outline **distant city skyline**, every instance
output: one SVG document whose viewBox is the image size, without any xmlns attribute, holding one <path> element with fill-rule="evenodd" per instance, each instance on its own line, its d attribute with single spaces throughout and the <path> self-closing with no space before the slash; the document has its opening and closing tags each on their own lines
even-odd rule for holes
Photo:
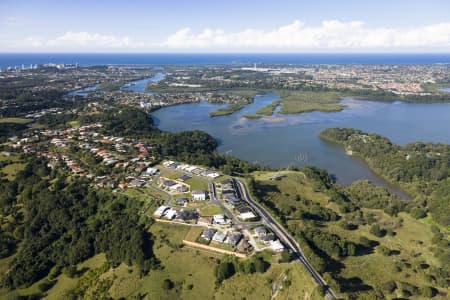
<svg viewBox="0 0 450 300">
<path fill-rule="evenodd" d="M 169 53 L 309 53 L 313 52 L 332 53 L 415 53 L 450 53 L 450 0 L 409 1 L 390 1 L 384 0 L 368 3 L 353 0 L 343 1 L 275 1 L 208 1 L 204 0 L 192 1 L 107 1 L 103 0 L 93 1 L 44 0 L 40 1 L 0 0 L 0 52 L 42 52 Z"/>
</svg>

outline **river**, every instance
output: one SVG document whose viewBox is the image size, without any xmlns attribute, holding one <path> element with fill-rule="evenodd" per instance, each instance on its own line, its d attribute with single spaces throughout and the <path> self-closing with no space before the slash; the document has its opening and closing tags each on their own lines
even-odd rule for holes
<svg viewBox="0 0 450 300">
<path fill-rule="evenodd" d="M 450 143 L 450 132 L 448 126 L 450 119 L 450 104 L 413 104 L 401 102 L 362 101 L 351 98 L 344 98 L 341 103 L 347 106 L 343 111 L 329 113 L 315 112 L 291 115 L 280 115 L 276 113 L 272 116 L 256 120 L 243 118 L 244 114 L 255 113 L 257 109 L 267 105 L 279 97 L 275 94 L 256 95 L 254 102 L 232 115 L 210 118 L 208 113 L 225 105 L 204 102 L 166 107 L 153 112 L 152 115 L 159 129 L 172 132 L 197 129 L 206 131 L 220 141 L 218 151 L 252 162 L 277 168 L 284 168 L 291 166 L 315 165 L 326 169 L 336 178 L 337 182 L 346 185 L 358 179 L 367 179 L 375 184 L 384 186 L 394 193 L 406 198 L 406 194 L 396 186 L 390 184 L 369 169 L 366 163 L 360 159 L 347 155 L 341 146 L 321 140 L 317 134 L 324 129 L 331 127 L 349 127 L 380 134 L 389 138 L 395 143 L 404 144 L 415 141 L 425 141 Z"/>
<path fill-rule="evenodd" d="M 397 186 L 391 184 L 370 170 L 366 163 L 361 159 L 347 155 L 342 146 L 321 140 L 317 134 L 326 128 L 333 127 L 344 127 L 355 128 L 385 136 L 395 143 L 402 144 L 419 141 L 450 143 L 450 132 L 447 127 L 450 122 L 450 104 L 443 103 L 429 104 L 416 104 L 400 102 L 367 101 L 345 98 L 341 102 L 347 107 L 339 112 L 316 112 L 288 115 L 278 114 L 279 106 L 273 115 L 259 119 L 247 119 L 242 115 L 255 113 L 258 109 L 267 105 L 280 98 L 277 94 L 269 93 L 255 96 L 253 103 L 230 115 L 211 118 L 208 113 L 223 107 L 227 104 L 214 104 L 204 101 L 192 104 L 184 104 L 162 108 L 152 113 L 155 123 L 161 130 L 173 132 L 196 129 L 206 131 L 219 141 L 218 151 L 230 155 L 252 162 L 277 168 L 285 168 L 291 166 L 313 165 L 327 169 L 340 184 L 347 185 L 356 180 L 365 179 L 382 186 L 403 198 L 410 198 Z M 145 88 L 149 82 L 157 82 L 165 77 L 161 72 L 152 77 L 131 82 L 120 89 L 135 92 L 145 92 Z M 70 95 L 84 95 L 95 90 L 95 86 L 71 92 Z"/>
</svg>

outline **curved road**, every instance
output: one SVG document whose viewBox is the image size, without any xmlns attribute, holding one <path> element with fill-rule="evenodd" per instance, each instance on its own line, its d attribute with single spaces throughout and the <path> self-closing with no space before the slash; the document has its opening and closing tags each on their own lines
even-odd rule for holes
<svg viewBox="0 0 450 300">
<path fill-rule="evenodd" d="M 249 190 L 245 183 L 243 183 L 235 178 L 233 178 L 234 182 L 235 182 L 242 199 L 246 201 L 262 218 L 272 230 L 276 233 L 279 238 L 292 252 L 296 257 L 299 262 L 301 262 L 316 282 L 316 283 L 325 288 L 325 293 L 328 298 L 337 299 L 337 298 L 333 291 L 328 287 L 326 283 L 320 275 L 312 266 L 306 258 L 303 253 L 299 245 L 295 240 L 273 217 L 261 206 L 251 198 Z"/>
</svg>

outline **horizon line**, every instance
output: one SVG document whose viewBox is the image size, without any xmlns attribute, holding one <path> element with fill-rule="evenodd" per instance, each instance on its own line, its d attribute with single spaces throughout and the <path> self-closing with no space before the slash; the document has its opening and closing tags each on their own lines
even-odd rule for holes
<svg viewBox="0 0 450 300">
<path fill-rule="evenodd" d="M 206 55 L 204 54 L 213 55 L 263 55 L 330 55 L 398 55 L 450 55 L 450 52 L 95 52 L 97 51 L 89 52 L 68 52 L 64 51 L 46 52 L 47 51 L 39 52 L 4 52 L 0 51 L 0 55 L 9 54 L 131 54 L 131 55 L 135 54 L 142 55 L 142 54 L 149 55 Z"/>
</svg>

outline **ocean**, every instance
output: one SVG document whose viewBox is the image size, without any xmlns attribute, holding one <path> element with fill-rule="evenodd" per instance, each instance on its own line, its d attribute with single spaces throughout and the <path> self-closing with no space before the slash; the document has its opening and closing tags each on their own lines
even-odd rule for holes
<svg viewBox="0 0 450 300">
<path fill-rule="evenodd" d="M 161 54 L 103 54 L 97 53 L 93 54 L 81 53 L 35 53 L 31 54 L 21 53 L 0 53 L 0 68 L 28 66 L 32 64 L 60 63 L 71 64 L 77 63 L 84 66 L 113 64 L 116 65 L 124 64 L 145 65 L 162 65 L 175 64 L 186 65 L 209 64 L 251 64 L 255 63 L 268 64 L 378 64 L 427 64 L 450 63 L 450 54 L 315 54 L 311 53 L 305 54 L 231 54 Z"/>
</svg>

